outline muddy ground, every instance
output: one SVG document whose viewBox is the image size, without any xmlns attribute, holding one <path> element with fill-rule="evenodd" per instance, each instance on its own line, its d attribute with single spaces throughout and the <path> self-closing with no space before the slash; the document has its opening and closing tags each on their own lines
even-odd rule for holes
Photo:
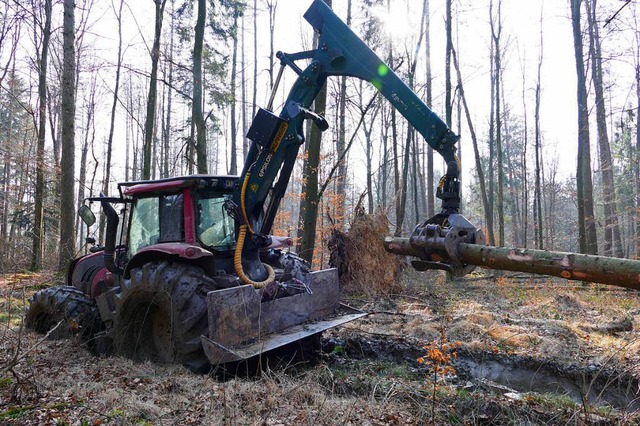
<svg viewBox="0 0 640 426">
<path fill-rule="evenodd" d="M 196 375 L 179 366 L 136 363 L 117 357 L 95 358 L 75 340 L 47 340 L 20 327 L 24 303 L 32 292 L 56 280 L 48 274 L 0 276 L 0 424 L 155 425 L 189 424 L 276 425 L 551 424 L 640 424 L 638 349 L 640 345 L 640 297 L 636 291 L 519 275 L 493 277 L 484 272 L 451 282 L 438 272 L 404 271 L 397 294 L 381 296 L 345 295 L 345 302 L 371 313 L 365 318 L 323 334 L 321 354 L 273 361 L 260 374 L 224 379 L 218 370 L 208 375 Z"/>
</svg>

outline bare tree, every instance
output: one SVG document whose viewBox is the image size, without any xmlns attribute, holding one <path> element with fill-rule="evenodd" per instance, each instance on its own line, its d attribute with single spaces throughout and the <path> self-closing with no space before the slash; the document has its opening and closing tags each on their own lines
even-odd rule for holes
<svg viewBox="0 0 640 426">
<path fill-rule="evenodd" d="M 502 71 L 501 56 L 501 45 L 502 21 L 501 12 L 502 0 L 497 0 L 497 12 L 495 17 L 493 11 L 493 1 L 490 2 L 489 10 L 490 16 L 491 33 L 493 45 L 493 51 L 495 90 L 494 94 L 495 98 L 496 151 L 497 157 L 497 189 L 498 237 L 498 246 L 504 246 L 505 242 L 504 209 L 504 167 L 503 162 L 501 104 L 501 75 Z"/>
<path fill-rule="evenodd" d="M 60 244 L 59 269 L 64 270 L 75 255 L 75 233 L 74 228 L 75 206 L 74 198 L 75 192 L 75 92 L 76 65 L 75 46 L 75 0 L 64 0 L 63 39 L 63 65 L 61 89 L 61 106 L 62 110 L 61 123 L 62 128 L 61 137 L 61 175 L 60 198 L 61 202 L 60 209 Z"/>
<path fill-rule="evenodd" d="M 109 134 L 107 143 L 106 156 L 105 160 L 106 164 L 102 191 L 106 196 L 109 192 L 109 182 L 111 174 L 111 164 L 113 140 L 114 134 L 116 110 L 119 100 L 118 96 L 119 92 L 120 79 L 122 62 L 122 11 L 124 0 L 121 0 L 117 11 L 116 11 L 116 18 L 118 25 L 118 45 L 116 71 L 115 81 L 113 87 L 113 101 L 111 111 L 111 116 Z"/>
<path fill-rule="evenodd" d="M 144 128 L 144 138 L 143 171 L 142 178 L 146 180 L 151 179 L 151 162 L 153 150 L 153 142 L 155 115 L 157 96 L 157 84 L 158 64 L 160 53 L 160 41 L 162 30 L 163 17 L 166 0 L 153 0 L 155 5 L 155 29 L 153 46 L 150 53 L 152 62 L 147 101 L 146 117 Z"/>
<path fill-rule="evenodd" d="M 202 64 L 202 55 L 206 14 L 206 0 L 198 0 L 198 5 L 197 20 L 195 30 L 193 57 L 193 89 L 192 112 L 192 118 L 196 131 L 196 142 L 195 142 L 197 157 L 197 173 L 207 173 L 206 138 L 206 129 L 203 111 L 202 89 L 203 85 Z"/>
<path fill-rule="evenodd" d="M 426 69 L 426 80 L 425 85 L 426 97 L 425 101 L 428 106 L 432 108 L 432 79 L 431 56 L 430 20 L 429 4 L 429 0 L 425 0 L 423 9 L 425 28 L 425 47 Z M 426 165 L 427 164 L 426 182 L 427 192 L 427 217 L 433 217 L 435 213 L 434 173 L 433 149 L 429 144 L 426 149 L 427 157 Z"/>
<path fill-rule="evenodd" d="M 247 90 L 246 73 L 246 68 L 245 51 L 246 47 L 245 38 L 245 14 L 243 12 L 241 22 L 241 119 L 242 123 L 243 159 L 246 157 L 249 147 L 249 141 L 246 136 L 247 132 L 247 108 L 246 110 L 247 99 L 246 88 Z"/>
<path fill-rule="evenodd" d="M 638 21 L 638 13 L 633 13 L 633 27 L 635 30 L 635 50 L 634 55 L 636 98 L 636 144 L 635 179 L 636 198 L 635 201 L 635 221 L 636 225 L 635 246 L 635 254 L 636 258 L 640 259 L 640 29 Z M 633 11 L 637 10 L 634 4 Z"/>
<path fill-rule="evenodd" d="M 445 5 L 445 31 L 446 39 L 445 62 L 445 122 L 450 129 L 452 126 L 452 96 L 451 73 L 451 56 L 453 48 L 452 35 L 452 0 L 446 0 Z"/>
<path fill-rule="evenodd" d="M 257 77 L 258 73 L 257 71 L 258 61 L 257 48 L 258 50 L 257 39 L 257 0 L 254 0 L 253 7 L 253 81 L 252 104 L 252 118 L 255 117 L 256 112 L 257 96 Z"/>
<path fill-rule="evenodd" d="M 87 166 L 89 146 L 93 146 L 95 138 L 95 114 L 96 76 L 94 75 L 91 80 L 90 89 L 88 97 L 85 102 L 86 118 L 85 130 L 82 142 L 78 186 L 78 193 L 77 206 L 79 208 L 86 194 L 87 170 Z M 82 239 L 84 236 L 82 231 L 84 224 L 77 217 L 76 224 L 78 228 L 78 232 L 80 239 L 79 243 L 82 244 Z M 99 239 L 102 240 L 102 234 Z"/>
<path fill-rule="evenodd" d="M 39 100 L 38 117 L 38 139 L 36 155 L 36 175 L 34 225 L 31 263 L 30 269 L 34 271 L 38 270 L 42 267 L 43 233 L 44 201 L 44 185 L 45 163 L 44 154 L 46 131 L 46 120 L 47 70 L 49 47 L 51 31 L 52 7 L 51 0 L 44 0 L 44 22 L 41 28 L 42 36 L 40 47 L 38 66 L 38 96 Z M 34 13 L 34 25 L 37 26 L 37 19 Z"/>
<path fill-rule="evenodd" d="M 607 128 L 604 93 L 602 69 L 602 58 L 601 45 L 598 26 L 596 18 L 596 10 L 597 0 L 586 0 L 585 5 L 587 9 L 589 36 L 589 50 L 592 61 L 591 71 L 595 97 L 597 132 L 600 165 L 602 176 L 605 224 L 604 234 L 605 238 L 604 245 L 604 256 L 612 256 L 623 257 L 622 244 L 619 222 L 613 171 L 613 164 Z"/>
<path fill-rule="evenodd" d="M 490 210 L 486 187 L 486 181 L 480 156 L 477 138 L 468 105 L 466 99 L 464 91 L 463 81 L 459 67 L 457 56 L 455 50 L 453 50 L 452 54 L 458 82 L 458 88 L 462 102 L 473 145 L 475 162 L 478 179 L 486 224 L 487 228 L 487 233 L 488 243 L 491 245 L 495 245 L 494 238 L 493 222 L 490 217 L 491 212 Z"/>
<path fill-rule="evenodd" d="M 276 14 L 277 10 L 277 0 L 265 0 L 269 15 L 270 42 L 269 59 L 269 70 L 268 68 L 270 83 L 270 88 L 273 88 L 274 82 L 274 58 L 275 54 L 274 47 L 275 25 Z"/>
<path fill-rule="evenodd" d="M 239 13 L 240 13 L 238 4 L 236 3 L 233 9 L 233 24 L 231 30 L 231 36 L 233 40 L 232 53 L 231 73 L 230 90 L 231 94 L 230 111 L 230 131 L 231 135 L 230 148 L 230 161 L 229 174 L 233 175 L 237 174 L 237 129 L 236 106 L 237 106 L 236 97 L 237 67 L 238 39 L 238 23 Z"/>
<path fill-rule="evenodd" d="M 541 84 L 541 71 L 543 60 L 543 42 L 542 19 L 541 14 L 540 27 L 540 49 L 538 58 L 537 73 L 537 77 L 535 91 L 535 110 L 534 114 L 535 128 L 535 179 L 534 202 L 534 230 L 536 246 L 537 249 L 544 249 L 543 230 L 542 201 L 542 181 L 541 177 L 542 159 L 542 145 L 540 125 Z"/>
<path fill-rule="evenodd" d="M 318 193 L 320 154 L 320 149 L 322 133 L 317 126 L 310 126 L 309 136 L 306 142 L 306 150 L 307 155 L 303 165 L 303 172 L 304 182 L 302 190 L 303 197 L 301 198 L 299 215 L 298 238 L 299 242 L 297 250 L 301 257 L 309 262 L 313 262 L 313 256 L 315 248 L 316 226 L 318 215 L 319 202 Z M 314 102 L 314 111 L 325 111 L 326 107 L 327 88 L 325 83 L 319 92 Z M 316 32 L 314 35 L 314 47 L 318 45 L 318 36 Z M 331 0 L 325 2 L 329 7 L 333 6 Z"/>
<path fill-rule="evenodd" d="M 162 176 L 166 177 L 170 176 L 169 165 L 169 156 L 172 125 L 172 112 L 173 90 L 174 68 L 173 60 L 174 54 L 174 42 L 175 20 L 175 0 L 172 0 L 171 29 L 170 33 L 169 50 L 167 64 L 168 83 L 166 86 L 166 114 L 164 122 L 164 132 L 163 136 L 164 156 L 162 166 Z"/>
<path fill-rule="evenodd" d="M 570 0 L 577 78 L 578 127 L 578 158 L 576 178 L 578 205 L 579 248 L 581 253 L 590 254 L 597 254 L 597 241 L 593 201 L 593 187 L 591 174 L 589 128 L 586 81 L 582 40 L 581 19 L 580 10 L 581 0 Z"/>
<path fill-rule="evenodd" d="M 411 158 L 411 147 L 415 137 L 415 129 L 408 123 L 403 160 L 403 164 L 400 188 L 400 207 L 397 212 L 396 225 L 396 232 L 402 228 L 406 212 L 409 172 L 409 166 Z M 410 60 L 410 53 L 406 52 L 407 59 L 409 59 L 408 82 L 409 88 L 413 90 L 414 86 L 415 73 L 417 65 L 417 54 Z M 415 52 L 419 52 L 424 34 L 424 10 L 426 1 L 423 1 L 423 12 L 420 31 L 417 42 Z M 414 169 L 417 170 L 417 165 Z"/>
<path fill-rule="evenodd" d="M 346 120 L 347 85 L 346 81 L 347 77 L 343 75 L 340 79 L 339 104 L 339 116 L 338 133 L 336 151 L 337 155 L 341 156 L 345 149 Z M 339 165 L 338 173 L 336 177 L 336 193 L 341 198 L 338 204 L 335 216 L 336 220 L 341 223 L 344 217 L 346 196 L 346 182 L 347 166 L 346 161 L 342 161 Z M 347 0 L 347 10 L 346 25 L 351 26 L 351 16 L 352 0 Z"/>
</svg>

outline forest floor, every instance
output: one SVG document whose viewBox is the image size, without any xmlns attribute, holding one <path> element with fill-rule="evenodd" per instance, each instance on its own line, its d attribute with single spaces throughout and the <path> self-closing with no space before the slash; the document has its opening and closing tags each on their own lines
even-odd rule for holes
<svg viewBox="0 0 640 426">
<path fill-rule="evenodd" d="M 484 272 L 451 282 L 439 273 L 419 273 L 408 270 L 402 274 L 399 294 L 371 297 L 347 296 L 345 302 L 369 312 L 369 316 L 323 334 L 321 354 L 307 362 L 298 358 L 266 367 L 261 374 L 223 380 L 218 374 L 196 375 L 179 366 L 138 363 L 117 357 L 94 357 L 74 339 L 50 340 L 20 327 L 27 299 L 35 291 L 56 280 L 49 274 L 0 275 L 0 424 L 139 425 L 208 424 L 241 425 L 289 425 L 542 424 L 600 425 L 640 423 L 639 381 L 640 373 L 640 293 L 617 288 L 524 276 L 487 276 Z"/>
</svg>

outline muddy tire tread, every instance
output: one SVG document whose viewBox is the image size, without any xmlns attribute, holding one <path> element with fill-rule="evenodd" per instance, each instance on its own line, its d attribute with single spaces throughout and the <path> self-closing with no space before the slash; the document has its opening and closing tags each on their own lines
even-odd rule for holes
<svg viewBox="0 0 640 426">
<path fill-rule="evenodd" d="M 56 339 L 80 335 L 84 341 L 89 340 L 100 327 L 100 319 L 96 305 L 86 294 L 72 286 L 57 286 L 44 289 L 37 292 L 29 299 L 29 307 L 25 316 L 25 326 L 43 335 L 60 321 L 65 321 L 50 337 Z"/>
<path fill-rule="evenodd" d="M 116 351 L 125 356 L 135 359 L 161 360 L 180 363 L 192 369 L 199 369 L 208 364 L 200 339 L 200 335 L 208 335 L 208 315 L 206 297 L 207 292 L 217 288 L 214 280 L 206 276 L 201 268 L 192 265 L 162 261 L 148 263 L 131 271 L 131 278 L 124 281 L 117 299 L 117 303 L 113 334 Z M 170 314 L 171 339 L 168 350 L 160 350 L 162 354 L 153 353 L 159 349 L 153 346 L 153 338 L 144 339 L 141 332 L 144 327 L 154 327 L 145 323 L 145 319 L 136 313 L 143 312 L 152 312 L 148 309 L 159 309 Z"/>
</svg>

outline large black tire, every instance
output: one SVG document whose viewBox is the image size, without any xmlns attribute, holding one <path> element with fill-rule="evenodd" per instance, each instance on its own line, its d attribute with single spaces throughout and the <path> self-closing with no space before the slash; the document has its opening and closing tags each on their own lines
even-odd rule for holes
<svg viewBox="0 0 640 426">
<path fill-rule="evenodd" d="M 62 320 L 62 324 L 48 336 L 53 339 L 59 339 L 79 335 L 85 340 L 89 340 L 100 327 L 101 323 L 96 305 L 86 294 L 71 286 L 57 286 L 37 291 L 29 300 L 30 305 L 25 317 L 25 325 L 36 332 L 46 334 Z"/>
<path fill-rule="evenodd" d="M 112 334 L 116 351 L 124 356 L 137 360 L 150 360 L 156 362 L 181 363 L 193 371 L 205 371 L 210 366 L 202 347 L 200 335 L 208 335 L 208 316 L 206 294 L 216 288 L 215 281 L 206 276 L 201 268 L 185 264 L 161 261 L 148 263 L 131 271 L 131 278 L 124 281 L 118 298 Z"/>
</svg>

